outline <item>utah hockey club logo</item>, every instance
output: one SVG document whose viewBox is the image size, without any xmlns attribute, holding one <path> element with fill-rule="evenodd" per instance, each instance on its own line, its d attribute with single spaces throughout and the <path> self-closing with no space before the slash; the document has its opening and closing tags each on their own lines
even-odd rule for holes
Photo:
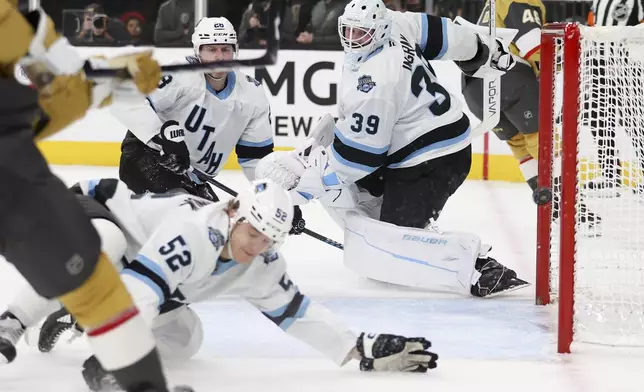
<svg viewBox="0 0 644 392">
<path fill-rule="evenodd" d="M 376 85 L 376 84 L 369 75 L 364 75 L 358 78 L 358 83 L 357 90 L 361 91 L 362 92 L 367 93 L 373 89 Z"/>
</svg>

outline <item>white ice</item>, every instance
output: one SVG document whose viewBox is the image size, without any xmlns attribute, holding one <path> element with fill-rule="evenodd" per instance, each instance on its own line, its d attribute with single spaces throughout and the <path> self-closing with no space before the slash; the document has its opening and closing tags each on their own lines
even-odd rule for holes
<svg viewBox="0 0 644 392">
<path fill-rule="evenodd" d="M 290 275 L 303 292 L 338 314 L 356 331 L 387 332 L 428 337 L 433 343 L 433 350 L 440 355 L 439 367 L 427 374 L 362 373 L 354 362 L 339 368 L 303 344 L 289 337 L 247 304 L 235 298 L 224 298 L 193 306 L 202 317 L 205 329 L 205 343 L 196 358 L 182 363 L 166 363 L 171 382 L 190 384 L 197 392 L 246 391 L 306 392 L 325 391 L 377 392 L 388 391 L 457 392 L 461 391 L 520 392 L 536 391 L 603 392 L 644 390 L 640 373 L 644 367 L 644 355 L 636 351 L 590 349 L 568 355 L 555 354 L 554 309 L 535 306 L 533 287 L 502 297 L 483 300 L 442 293 L 430 293 L 370 281 L 357 276 L 343 266 L 341 251 L 302 235 L 289 238 L 283 249 L 289 264 Z M 475 232 L 494 247 L 492 256 L 517 271 L 518 275 L 534 283 L 535 265 L 536 212 L 527 185 L 496 182 L 467 181 L 448 202 L 439 222 L 442 228 Z M 82 362 L 88 355 L 83 342 L 78 340 L 70 345 L 59 345 L 51 354 L 41 355 L 37 349 L 22 342 L 15 363 L 0 368 L 0 392 L 87 391 L 79 372 Z M 342 241 L 342 233 L 317 205 L 303 207 L 308 228 Z M 55 171 L 70 185 L 80 178 L 117 177 L 117 168 L 55 167 Z M 0 310 L 9 302 L 22 279 L 8 262 L 0 261 Z M 240 172 L 223 172 L 219 179 L 234 189 L 246 182 Z"/>
</svg>

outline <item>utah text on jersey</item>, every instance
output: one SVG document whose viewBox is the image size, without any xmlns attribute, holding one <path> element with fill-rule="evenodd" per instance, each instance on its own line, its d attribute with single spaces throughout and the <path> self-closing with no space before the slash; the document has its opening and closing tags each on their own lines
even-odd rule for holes
<svg viewBox="0 0 644 392">
<path fill-rule="evenodd" d="M 262 86 L 253 78 L 239 71 L 232 71 L 228 74 L 226 87 L 220 91 L 214 91 L 202 73 L 188 73 L 169 75 L 163 77 L 157 89 L 138 105 L 119 105 L 113 108 L 111 112 L 139 139 L 144 143 L 149 143 L 159 131 L 163 123 L 170 120 L 178 121 L 185 131 L 185 142 L 190 152 L 191 164 L 199 170 L 212 176 L 216 175 L 221 169 L 234 149 L 244 172 L 253 170 L 257 160 L 271 152 L 273 148 L 272 130 L 270 120 L 270 109 Z"/>
</svg>

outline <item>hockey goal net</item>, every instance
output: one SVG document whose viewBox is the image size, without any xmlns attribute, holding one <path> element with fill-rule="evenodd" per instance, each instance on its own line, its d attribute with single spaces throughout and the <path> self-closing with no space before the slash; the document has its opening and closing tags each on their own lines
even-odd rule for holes
<svg viewBox="0 0 644 392">
<path fill-rule="evenodd" d="M 587 27 L 574 24 L 554 24 L 543 27 L 541 47 L 539 187 L 552 190 L 552 201 L 538 207 L 537 304 L 558 303 L 558 352 L 569 352 L 572 341 L 617 346 L 644 346 L 644 200 L 642 168 L 644 137 L 644 27 Z"/>
</svg>

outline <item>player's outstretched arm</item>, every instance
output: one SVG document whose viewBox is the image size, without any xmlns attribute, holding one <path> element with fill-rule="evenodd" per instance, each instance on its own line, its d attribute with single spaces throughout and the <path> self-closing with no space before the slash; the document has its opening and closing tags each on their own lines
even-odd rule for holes
<svg viewBox="0 0 644 392">
<path fill-rule="evenodd" d="M 399 14 L 398 18 L 415 37 L 419 44 L 418 49 L 426 60 L 454 60 L 467 75 L 474 75 L 481 67 L 487 63 L 491 50 L 493 53 L 492 68 L 505 72 L 512 68 L 515 62 L 508 50 L 507 45 L 501 39 L 497 39 L 497 45 L 493 48 L 488 47 L 488 39 L 483 33 L 476 31 L 470 27 L 456 24 L 449 19 L 422 13 L 406 13 Z"/>
<path fill-rule="evenodd" d="M 402 336 L 387 334 L 373 334 L 363 333 L 358 336 L 354 333 L 328 309 L 302 294 L 286 273 L 285 261 L 279 253 L 266 254 L 262 267 L 254 271 L 257 281 L 252 290 L 247 293 L 246 298 L 258 308 L 265 316 L 290 335 L 306 343 L 336 363 L 341 366 L 353 359 L 360 360 L 360 369 L 364 371 L 400 371 L 423 372 L 436 367 L 437 355 L 426 351 L 432 345 L 423 338 L 407 338 Z"/>
</svg>

